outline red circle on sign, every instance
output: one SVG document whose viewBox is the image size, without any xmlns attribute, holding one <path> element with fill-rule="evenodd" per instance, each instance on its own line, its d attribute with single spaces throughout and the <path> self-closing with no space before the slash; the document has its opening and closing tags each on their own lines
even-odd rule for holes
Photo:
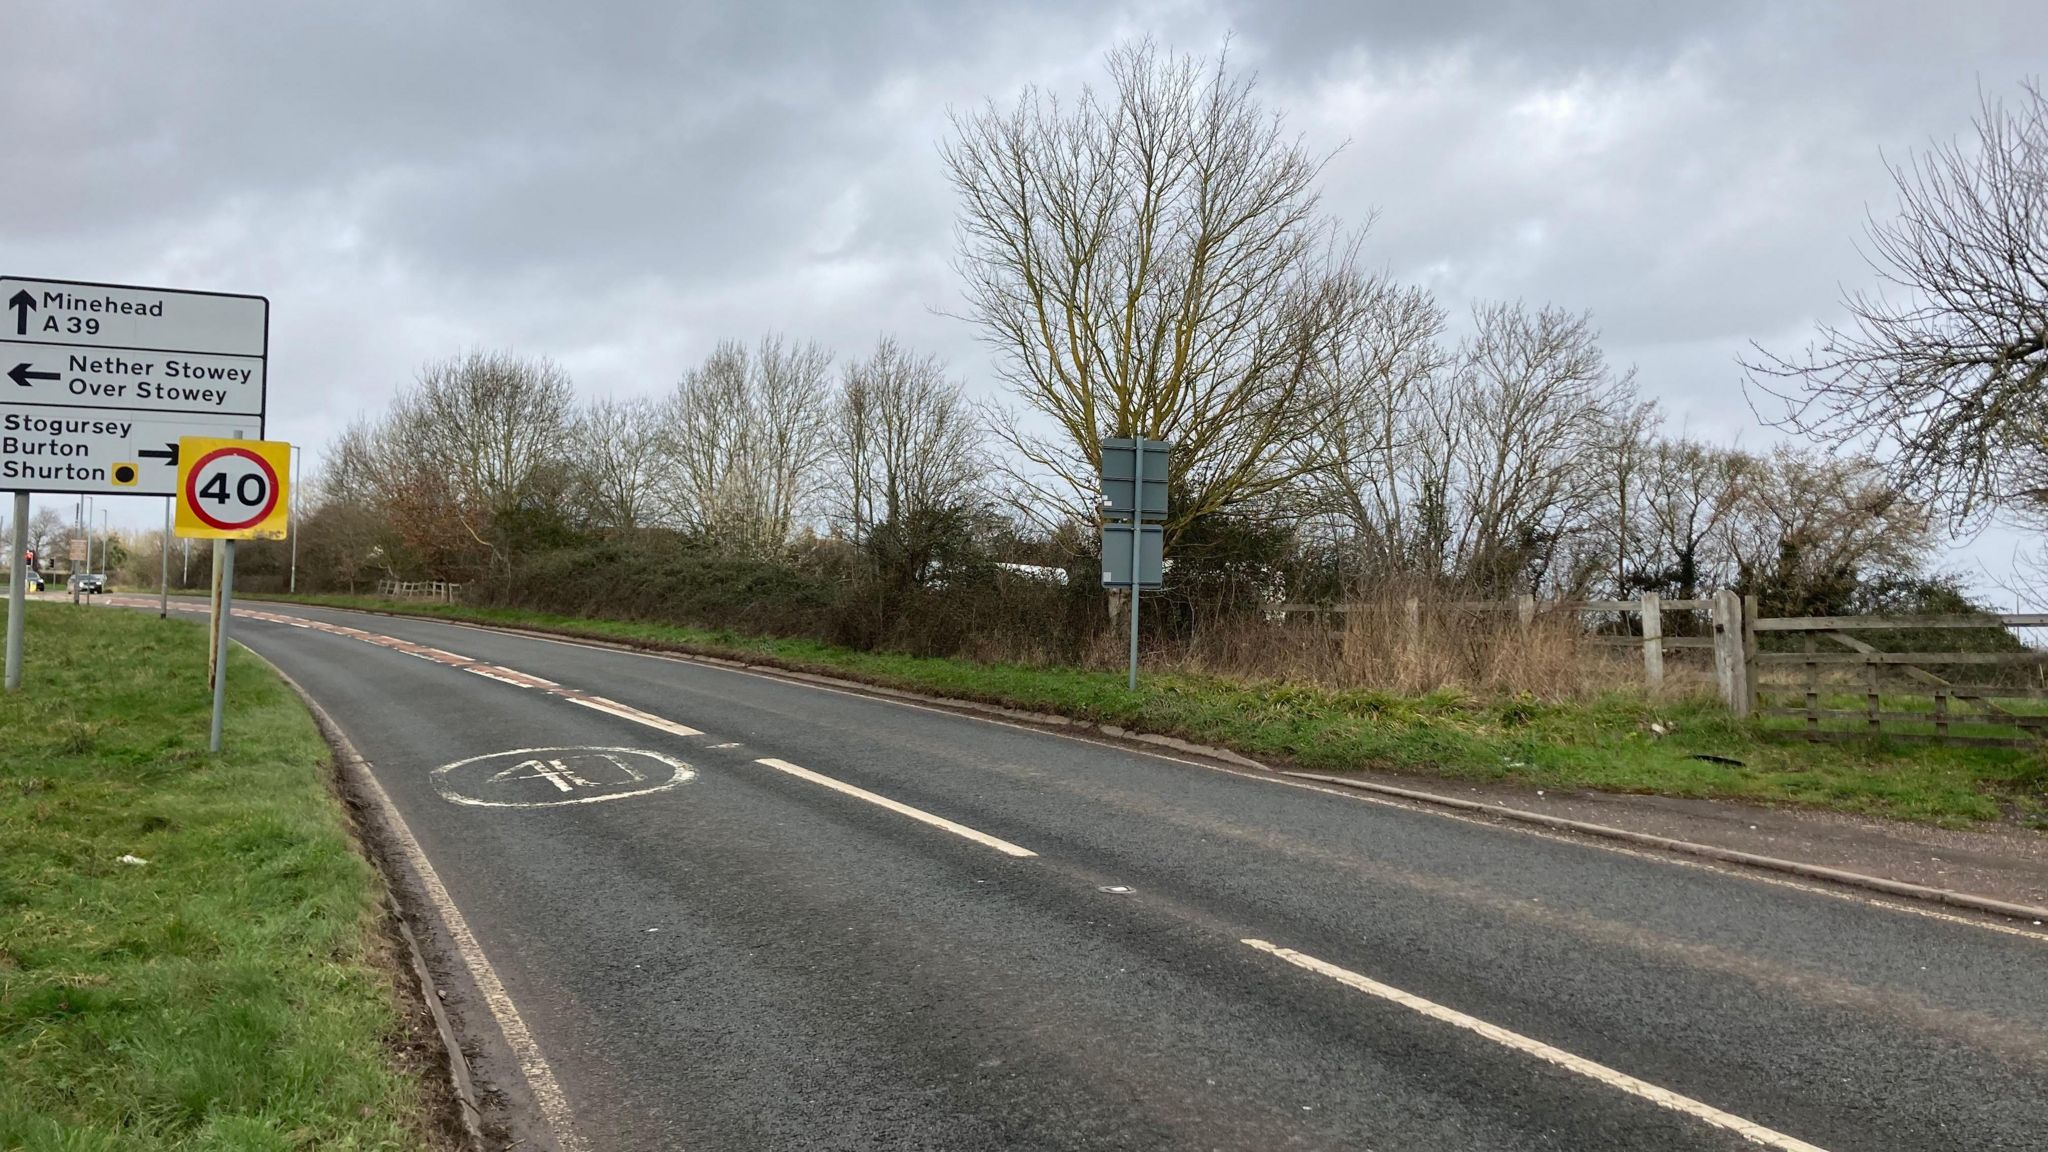
<svg viewBox="0 0 2048 1152">
<path fill-rule="evenodd" d="M 186 505 L 198 519 L 214 529 L 229 531 L 247 529 L 269 517 L 277 505 L 279 487 L 275 470 L 261 455 L 249 449 L 231 446 L 214 450 L 196 461 L 187 476 L 184 494 Z M 256 514 L 246 519 L 237 521 L 222 520 L 210 514 L 200 503 L 197 487 L 207 466 L 218 459 L 230 456 L 240 457 L 251 461 L 265 476 L 267 483 L 267 499 Z"/>
</svg>

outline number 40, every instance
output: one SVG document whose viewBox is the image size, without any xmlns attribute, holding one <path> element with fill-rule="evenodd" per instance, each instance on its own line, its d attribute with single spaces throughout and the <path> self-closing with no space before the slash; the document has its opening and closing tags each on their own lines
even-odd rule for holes
<svg viewBox="0 0 2048 1152">
<path fill-rule="evenodd" d="M 266 478 L 256 473 L 247 473 L 234 486 L 233 499 L 248 507 L 257 507 L 263 504 L 268 495 Z M 224 505 L 231 499 L 226 473 L 215 473 L 198 489 L 198 495 Z"/>
</svg>

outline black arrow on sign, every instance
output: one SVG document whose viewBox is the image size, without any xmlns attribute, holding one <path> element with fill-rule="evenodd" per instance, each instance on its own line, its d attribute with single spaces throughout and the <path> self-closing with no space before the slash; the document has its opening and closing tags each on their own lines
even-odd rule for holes
<svg viewBox="0 0 2048 1152">
<path fill-rule="evenodd" d="M 6 374 L 20 387 L 32 387 L 31 380 L 56 380 L 61 378 L 61 373 L 32 371 L 30 364 L 24 362 L 18 364 Z"/>
<path fill-rule="evenodd" d="M 179 458 L 179 452 L 177 443 L 166 443 L 165 450 L 143 450 L 136 453 L 137 457 L 144 458 L 160 459 L 170 466 L 176 466 Z"/>
<path fill-rule="evenodd" d="M 7 306 L 17 311 L 17 335 L 26 335 L 27 319 L 28 312 L 38 307 L 34 296 L 25 289 L 19 291 L 7 301 Z"/>
</svg>

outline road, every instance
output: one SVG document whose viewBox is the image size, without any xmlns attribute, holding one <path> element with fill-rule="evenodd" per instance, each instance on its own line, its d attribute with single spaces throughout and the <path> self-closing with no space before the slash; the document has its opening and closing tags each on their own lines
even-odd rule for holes
<svg viewBox="0 0 2048 1152">
<path fill-rule="evenodd" d="M 1941 1149 L 2048 1149 L 2048 936 L 1488 824 L 745 671 L 424 621 L 262 604 L 237 637 L 297 679 L 349 733 L 445 894 L 439 965 L 502 1118 L 534 1117 L 525 1145 L 586 1149 Z"/>
</svg>

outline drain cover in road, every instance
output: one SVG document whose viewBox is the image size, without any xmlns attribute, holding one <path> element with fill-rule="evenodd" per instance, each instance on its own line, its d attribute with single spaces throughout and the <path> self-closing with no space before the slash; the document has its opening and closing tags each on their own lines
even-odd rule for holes
<svg viewBox="0 0 2048 1152">
<path fill-rule="evenodd" d="M 669 790 L 691 779 L 695 773 L 684 763 L 658 753 L 641 749 L 602 747 L 522 749 L 469 758 L 436 768 L 432 775 L 437 790 L 452 803 L 481 807 L 538 808 L 616 800 Z"/>
</svg>

